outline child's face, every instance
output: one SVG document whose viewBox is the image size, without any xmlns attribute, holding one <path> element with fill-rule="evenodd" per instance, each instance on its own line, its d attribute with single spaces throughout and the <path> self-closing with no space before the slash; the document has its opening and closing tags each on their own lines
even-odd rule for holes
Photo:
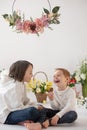
<svg viewBox="0 0 87 130">
<path fill-rule="evenodd" d="M 32 73 L 33 69 L 31 65 L 30 65 L 26 71 L 24 77 L 24 82 L 29 82 L 31 79 L 33 75 Z"/>
<path fill-rule="evenodd" d="M 53 79 L 54 83 L 59 87 L 66 87 L 68 83 L 69 78 L 65 77 L 62 71 L 61 70 L 57 70 L 54 74 Z"/>
</svg>

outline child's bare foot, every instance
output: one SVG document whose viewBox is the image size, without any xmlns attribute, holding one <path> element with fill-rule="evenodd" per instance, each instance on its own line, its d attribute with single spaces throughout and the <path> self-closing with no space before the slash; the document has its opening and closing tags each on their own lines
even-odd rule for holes
<svg viewBox="0 0 87 130">
<path fill-rule="evenodd" d="M 41 130 L 41 124 L 39 123 L 25 123 L 24 126 L 29 130 Z"/>
<path fill-rule="evenodd" d="M 18 125 L 23 125 L 24 127 L 25 123 L 33 123 L 33 121 L 27 120 L 26 121 L 20 122 L 19 121 Z"/>
<path fill-rule="evenodd" d="M 45 129 L 46 128 L 49 126 L 49 120 L 47 120 L 43 122 L 42 125 Z"/>
</svg>

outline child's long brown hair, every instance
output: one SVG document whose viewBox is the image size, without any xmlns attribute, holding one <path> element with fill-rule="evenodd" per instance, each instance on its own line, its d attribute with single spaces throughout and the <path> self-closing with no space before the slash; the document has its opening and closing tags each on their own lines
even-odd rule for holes
<svg viewBox="0 0 87 130">
<path fill-rule="evenodd" d="M 31 65 L 33 69 L 33 64 L 27 61 L 23 60 L 18 60 L 20 61 L 17 61 L 11 65 L 11 66 L 9 70 L 9 77 L 13 78 L 14 79 L 19 81 L 23 81 L 24 76 L 27 69 L 30 65 Z"/>
</svg>

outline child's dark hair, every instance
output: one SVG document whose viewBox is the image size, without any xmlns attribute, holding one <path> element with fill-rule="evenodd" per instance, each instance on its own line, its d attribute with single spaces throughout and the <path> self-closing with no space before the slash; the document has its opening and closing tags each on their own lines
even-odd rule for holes
<svg viewBox="0 0 87 130">
<path fill-rule="evenodd" d="M 65 77 L 69 77 L 70 79 L 70 73 L 67 69 L 63 68 L 56 68 L 56 72 L 57 70 L 61 70 L 63 73 Z"/>
<path fill-rule="evenodd" d="M 33 69 L 33 64 L 27 61 L 23 60 L 18 60 L 20 61 L 17 61 L 11 65 L 11 66 L 9 70 L 9 77 L 13 78 L 14 79 L 19 81 L 23 81 L 24 76 L 27 69 L 30 65 L 31 65 Z"/>
</svg>

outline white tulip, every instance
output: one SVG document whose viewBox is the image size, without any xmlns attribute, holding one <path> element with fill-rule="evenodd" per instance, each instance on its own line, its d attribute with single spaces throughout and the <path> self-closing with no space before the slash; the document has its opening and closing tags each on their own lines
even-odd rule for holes
<svg viewBox="0 0 87 130">
<path fill-rule="evenodd" d="M 40 88 L 37 88 L 36 91 L 36 93 L 40 93 L 41 92 Z"/>
<path fill-rule="evenodd" d="M 87 64 L 87 60 L 83 60 L 85 61 L 82 63 Z"/>
<path fill-rule="evenodd" d="M 80 75 L 76 75 L 75 78 L 77 82 L 80 82 L 81 78 L 80 79 Z"/>
<path fill-rule="evenodd" d="M 86 79 L 86 75 L 82 73 L 80 76 L 82 80 L 85 80 Z"/>
<path fill-rule="evenodd" d="M 47 86 L 45 85 L 44 87 L 46 91 L 47 87 Z"/>
</svg>

